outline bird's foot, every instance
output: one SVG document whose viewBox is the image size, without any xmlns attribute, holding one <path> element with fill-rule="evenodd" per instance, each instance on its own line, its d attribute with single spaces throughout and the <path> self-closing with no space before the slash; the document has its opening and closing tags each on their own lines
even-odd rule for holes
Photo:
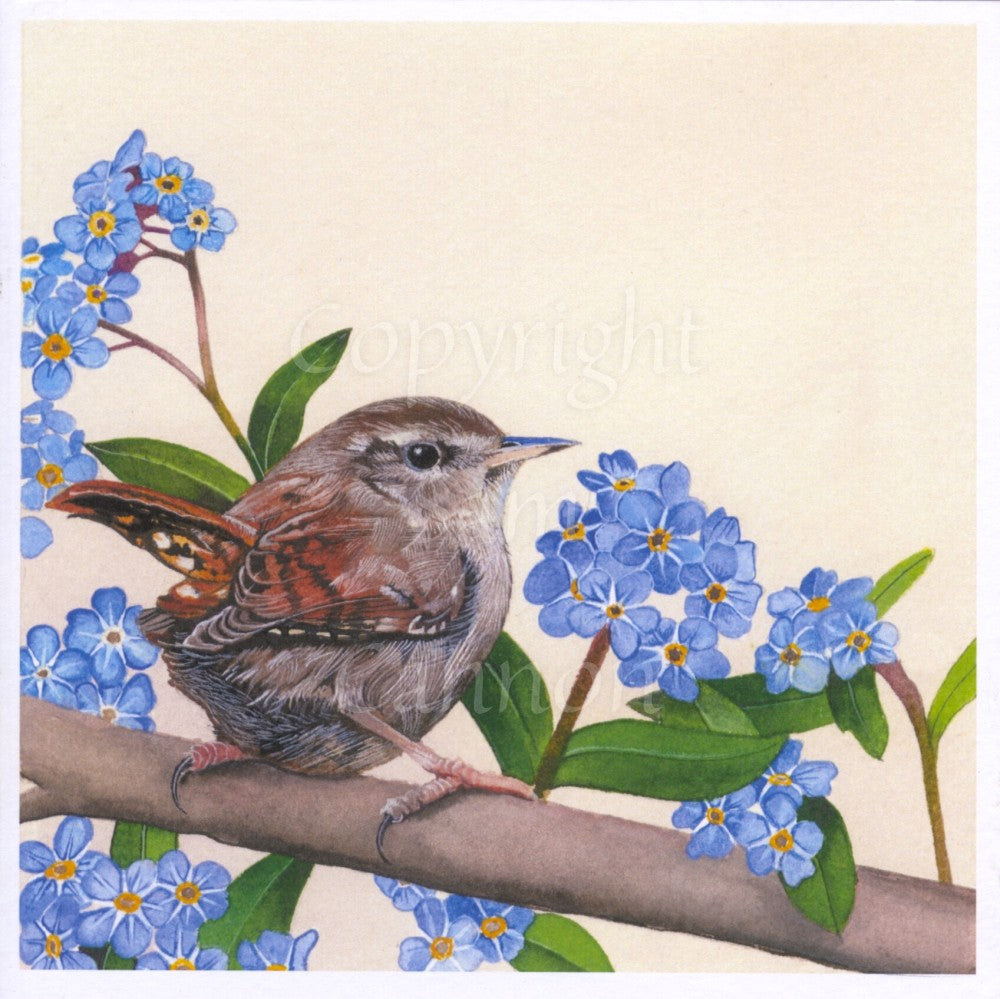
<svg viewBox="0 0 1000 999">
<path fill-rule="evenodd" d="M 249 756 L 236 746 L 221 742 L 209 742 L 195 744 L 178 764 L 173 773 L 171 784 L 172 798 L 177 808 L 183 812 L 185 811 L 179 801 L 179 793 L 180 785 L 188 774 L 202 771 L 220 764 L 246 759 Z"/>
</svg>

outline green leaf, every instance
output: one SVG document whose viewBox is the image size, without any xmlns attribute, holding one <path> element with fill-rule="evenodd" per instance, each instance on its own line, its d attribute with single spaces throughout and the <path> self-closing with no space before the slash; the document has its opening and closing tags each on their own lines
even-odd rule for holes
<svg viewBox="0 0 1000 999">
<path fill-rule="evenodd" d="M 693 702 L 683 702 L 667 696 L 661 691 L 652 691 L 629 702 L 629 706 L 639 713 L 669 727 L 736 735 L 759 735 L 758 731 L 745 712 L 721 693 L 704 683 L 700 687 L 698 698 Z"/>
<path fill-rule="evenodd" d="M 825 690 L 813 695 L 792 689 L 776 696 L 768 692 L 763 676 L 756 674 L 745 674 L 720 680 L 702 681 L 699 702 L 708 690 L 716 692 L 738 708 L 753 726 L 753 731 L 763 736 L 803 732 L 834 723 Z M 659 690 L 629 702 L 629 706 L 638 712 L 672 727 L 703 729 L 708 727 L 705 717 L 692 705 L 687 705 L 668 697 Z"/>
<path fill-rule="evenodd" d="M 671 800 L 710 799 L 742 787 L 760 775 L 786 742 L 783 736 L 770 738 L 724 735 L 703 731 L 670 728 L 645 721 L 623 719 L 591 725 L 573 732 L 555 775 L 553 786 L 577 786 Z"/>
<path fill-rule="evenodd" d="M 103 962 L 98 966 L 103 970 L 134 970 L 136 966 L 136 958 L 124 958 L 118 955 L 109 944 L 104 953 Z"/>
<path fill-rule="evenodd" d="M 887 745 L 889 733 L 888 724 L 879 699 L 874 670 L 865 666 L 851 679 L 845 681 L 831 671 L 827 691 L 828 700 L 833 717 L 840 730 L 853 733 L 867 753 L 877 759 L 881 759 Z"/>
<path fill-rule="evenodd" d="M 857 875 L 850 839 L 843 819 L 837 809 L 824 798 L 805 798 L 798 810 L 798 821 L 811 820 L 819 826 L 824 836 L 823 846 L 813 860 L 817 871 L 794 888 L 790 887 L 782 880 L 785 891 L 793 905 L 806 917 L 831 932 L 842 934 L 854 906 Z"/>
<path fill-rule="evenodd" d="M 88 450 L 113 474 L 123 482 L 157 490 L 179 499 L 186 500 L 218 512 L 226 511 L 250 485 L 247 479 L 207 454 L 176 444 L 148 438 L 123 438 L 84 444 Z"/>
<path fill-rule="evenodd" d="M 901 561 L 878 579 L 867 599 L 875 604 L 878 617 L 883 617 L 885 613 L 913 584 L 924 572 L 933 558 L 934 552 L 930 549 L 924 549 Z"/>
<path fill-rule="evenodd" d="M 553 730 L 552 710 L 545 682 L 527 655 L 508 634 L 502 633 L 484 662 L 482 670 L 463 696 L 462 701 L 491 747 L 503 773 L 530 783 Z"/>
<path fill-rule="evenodd" d="M 513 968 L 522 972 L 610 972 L 615 971 L 604 951 L 594 937 L 576 922 L 564 916 L 548 913 L 537 914 L 524 933 L 525 942 L 522 950 L 509 962 Z"/>
<path fill-rule="evenodd" d="M 265 928 L 287 934 L 301 892 L 312 870 L 312 864 L 281 855 L 271 854 L 261 859 L 236 878 L 229 887 L 229 908 L 219 919 L 203 923 L 198 939 L 202 948 L 215 947 L 222 949 L 229 957 L 230 968 L 238 968 L 236 950 L 243 940 L 255 941 Z"/>
<path fill-rule="evenodd" d="M 928 727 L 931 744 L 935 749 L 948 726 L 957 714 L 976 697 L 976 669 L 977 663 L 976 640 L 974 638 L 950 669 L 933 700 L 928 716 Z"/>
<path fill-rule="evenodd" d="M 303 426 L 305 407 L 316 390 L 333 374 L 347 346 L 350 330 L 345 329 L 322 338 L 312 343 L 275 371 L 258 394 L 250 416 L 247 437 L 261 465 L 265 471 L 286 455 L 297 442 Z"/>
<path fill-rule="evenodd" d="M 142 859 L 159 860 L 165 853 L 178 848 L 178 833 L 134 822 L 118 821 L 115 825 L 111 841 L 110 854 L 112 860 L 124 869 L 137 860 Z"/>
</svg>

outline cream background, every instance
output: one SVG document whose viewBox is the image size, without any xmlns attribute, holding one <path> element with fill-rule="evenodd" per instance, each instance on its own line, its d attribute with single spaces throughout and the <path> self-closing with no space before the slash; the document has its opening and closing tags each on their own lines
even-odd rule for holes
<svg viewBox="0 0 1000 999">
<path fill-rule="evenodd" d="M 221 254 L 201 256 L 222 391 L 242 424 L 265 377 L 308 339 L 353 325 L 355 349 L 309 406 L 307 432 L 362 402 L 409 391 L 463 398 L 513 432 L 575 436 L 584 446 L 525 468 L 514 490 L 508 525 L 516 581 L 534 564 L 537 508 L 551 516 L 561 496 L 585 497 L 574 476 L 603 450 L 626 445 L 642 462 L 684 460 L 692 470 L 694 495 L 739 515 L 745 536 L 758 543 L 758 578 L 768 592 L 796 582 L 813 564 L 873 576 L 922 546 L 936 548 L 935 563 L 889 617 L 901 628 L 900 655 L 929 703 L 944 672 L 974 634 L 974 357 L 975 31 L 957 27 L 742 27 L 43 23 L 24 26 L 23 233 L 46 237 L 55 218 L 69 212 L 72 178 L 141 126 L 152 150 L 191 161 L 241 223 Z M 836 730 L 807 733 L 805 756 L 838 762 L 833 801 L 845 816 L 859 863 L 935 876 L 914 740 L 899 706 L 884 695 L 892 735 L 885 759 L 876 763 Z M 196 446 L 243 470 L 241 457 L 196 392 L 153 358 L 128 350 L 99 372 L 79 372 L 65 403 L 92 440 L 144 434 Z M 57 626 L 100 585 L 123 584 L 131 601 L 151 603 L 173 576 L 96 525 L 58 523 L 56 546 L 22 569 L 22 631 L 43 621 Z M 311 968 L 391 970 L 413 917 L 395 911 L 363 874 L 324 868 L 310 879 L 293 927 L 321 929 Z M 716 942 L 585 920 L 619 970 L 819 970 L 816 966 Z M 940 752 L 945 818 L 956 881 L 974 885 L 974 710 L 955 720 Z M 180 269 L 159 261 L 144 264 L 132 327 L 195 362 L 190 301 Z M 507 624 L 557 690 L 565 691 L 585 643 L 547 638 L 517 595 Z M 209 732 L 199 711 L 166 687 L 162 666 L 153 667 L 158 729 L 203 738 Z M 668 826 L 671 803 L 561 790 L 557 800 Z M 435 747 L 487 766 L 490 752 L 460 708 L 429 737 Z M 660 322 L 664 360 L 657 371 L 649 335 L 623 364 L 627 300 L 635 300 L 635 331 Z M 623 692 L 608 670 L 582 723 L 622 714 Z M 183 845 L 193 859 L 217 858 L 239 871 L 253 855 L 190 837 Z M 747 669 L 768 625 L 762 609 L 751 636 L 726 645 L 737 672 Z M 398 761 L 384 771 L 416 780 L 415 768 Z M 538 327 L 518 353 L 517 323 Z M 54 822 L 23 833 L 48 838 Z"/>
</svg>

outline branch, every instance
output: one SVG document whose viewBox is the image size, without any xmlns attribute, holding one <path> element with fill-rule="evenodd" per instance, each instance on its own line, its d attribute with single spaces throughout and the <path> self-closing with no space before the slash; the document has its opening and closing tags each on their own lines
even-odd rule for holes
<svg viewBox="0 0 1000 999">
<path fill-rule="evenodd" d="M 465 791 L 388 830 L 385 848 L 393 863 L 381 863 L 374 845 L 381 804 L 407 786 L 365 777 L 326 779 L 296 775 L 257 763 L 238 763 L 188 779 L 181 791 L 186 814 L 175 809 L 170 796 L 170 774 L 190 743 L 176 737 L 146 734 L 112 726 L 97 718 L 22 696 L 21 713 L 21 774 L 41 787 L 22 798 L 22 821 L 66 813 L 138 821 L 261 851 L 284 853 L 309 861 L 389 875 L 445 890 L 533 907 L 721 939 L 846 969 L 885 973 L 971 973 L 975 971 L 975 891 L 875 869 L 860 868 L 855 911 L 842 938 L 813 925 L 791 907 L 776 877 L 755 878 L 736 854 L 720 862 L 692 862 L 683 855 L 687 836 L 647 825 L 546 803 Z"/>
</svg>

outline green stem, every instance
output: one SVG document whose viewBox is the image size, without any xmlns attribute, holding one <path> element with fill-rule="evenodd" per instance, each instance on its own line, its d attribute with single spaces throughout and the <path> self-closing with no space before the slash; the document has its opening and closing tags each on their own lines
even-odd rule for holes
<svg viewBox="0 0 1000 999">
<path fill-rule="evenodd" d="M 559 720 L 541 757 L 535 777 L 535 793 L 540 797 L 547 796 L 568 741 L 597 675 L 603 664 L 610 646 L 610 626 L 604 626 L 594 637 L 571 689 Z"/>
<path fill-rule="evenodd" d="M 921 760 L 927 807 L 929 816 L 939 882 L 947 884 L 952 884 L 950 863 L 947 851 L 937 769 L 937 751 L 930 739 L 926 716 L 920 692 L 899 661 L 875 665 L 875 669 L 885 680 L 904 706 L 916 734 Z"/>
</svg>

